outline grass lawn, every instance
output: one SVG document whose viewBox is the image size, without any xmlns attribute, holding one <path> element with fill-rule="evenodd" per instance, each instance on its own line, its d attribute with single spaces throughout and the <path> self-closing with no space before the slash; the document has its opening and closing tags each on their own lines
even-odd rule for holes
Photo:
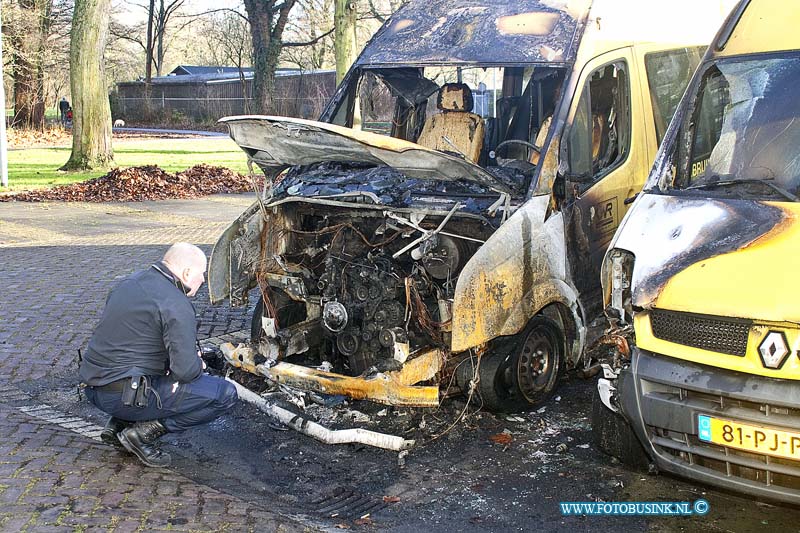
<svg viewBox="0 0 800 533">
<path fill-rule="evenodd" d="M 154 164 L 170 172 L 180 171 L 201 163 L 226 167 L 243 174 L 247 173 L 246 155 L 230 138 L 223 138 L 122 140 L 113 142 L 115 166 L 124 167 L 150 165 Z M 82 181 L 103 175 L 107 171 L 75 172 L 62 172 L 57 169 L 68 160 L 71 151 L 70 147 L 55 147 L 14 150 L 8 151 L 9 169 L 9 189 L 0 187 L 0 191 L 17 190 L 25 190 Z"/>
<path fill-rule="evenodd" d="M 49 107 L 45 109 L 45 119 L 57 119 L 61 116 L 57 107 L 49 108 Z M 6 117 L 14 117 L 14 111 L 13 107 L 9 108 L 7 106 L 6 111 Z"/>
</svg>

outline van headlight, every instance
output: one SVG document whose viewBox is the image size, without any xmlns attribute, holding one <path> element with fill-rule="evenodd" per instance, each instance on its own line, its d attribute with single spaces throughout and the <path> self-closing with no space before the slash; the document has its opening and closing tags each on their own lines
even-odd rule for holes
<svg viewBox="0 0 800 533">
<path fill-rule="evenodd" d="M 631 299 L 631 282 L 635 257 L 629 252 L 623 250 L 613 249 L 606 257 L 606 261 L 604 265 L 604 276 L 605 288 L 604 292 L 607 298 L 605 311 L 608 318 L 622 325 L 632 323 L 633 313 Z"/>
</svg>

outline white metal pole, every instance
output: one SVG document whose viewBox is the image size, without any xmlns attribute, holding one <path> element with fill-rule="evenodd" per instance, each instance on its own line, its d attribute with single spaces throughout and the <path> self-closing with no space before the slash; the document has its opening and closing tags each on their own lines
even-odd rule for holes
<svg viewBox="0 0 800 533">
<path fill-rule="evenodd" d="M 7 152 L 6 117 L 5 94 L 3 80 L 2 71 L 0 70 L 0 102 L 2 102 L 2 120 L 0 120 L 0 184 L 4 187 L 8 187 L 8 169 Z M 3 64 L 2 53 L 2 30 L 0 30 L 0 69 Z"/>
</svg>

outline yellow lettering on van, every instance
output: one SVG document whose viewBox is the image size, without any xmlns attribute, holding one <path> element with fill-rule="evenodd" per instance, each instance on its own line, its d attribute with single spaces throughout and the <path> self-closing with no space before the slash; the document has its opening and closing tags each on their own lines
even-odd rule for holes
<svg viewBox="0 0 800 533">
<path fill-rule="evenodd" d="M 700 174 L 704 173 L 708 163 L 708 159 L 707 159 L 693 163 L 690 177 L 693 178 Z"/>
</svg>

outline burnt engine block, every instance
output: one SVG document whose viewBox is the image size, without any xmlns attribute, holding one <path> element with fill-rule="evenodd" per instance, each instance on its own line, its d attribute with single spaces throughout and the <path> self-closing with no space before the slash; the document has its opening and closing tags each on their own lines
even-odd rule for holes
<svg viewBox="0 0 800 533">
<path fill-rule="evenodd" d="M 393 366 L 393 347 L 395 341 L 407 342 L 405 327 L 405 291 L 403 277 L 393 269 L 391 260 L 381 255 L 374 257 L 367 255 L 351 260 L 328 256 L 325 274 L 320 279 L 320 285 L 323 290 L 323 324 L 327 333 L 334 337 L 338 352 L 348 359 L 350 373 L 358 375 L 374 365 L 385 371 Z"/>
</svg>

